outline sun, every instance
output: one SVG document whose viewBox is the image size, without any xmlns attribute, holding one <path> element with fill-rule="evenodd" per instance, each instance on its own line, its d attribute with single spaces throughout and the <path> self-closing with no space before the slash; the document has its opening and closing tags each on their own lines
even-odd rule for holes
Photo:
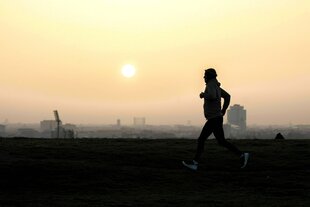
<svg viewBox="0 0 310 207">
<path fill-rule="evenodd" d="M 124 76 L 128 78 L 130 78 L 134 76 L 136 72 L 136 70 L 134 66 L 129 64 L 127 64 L 123 66 L 121 70 L 123 75 Z"/>
</svg>

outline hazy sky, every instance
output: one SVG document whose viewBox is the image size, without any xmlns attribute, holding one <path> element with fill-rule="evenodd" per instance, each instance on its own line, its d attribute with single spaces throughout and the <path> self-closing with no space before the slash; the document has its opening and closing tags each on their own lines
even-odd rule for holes
<svg viewBox="0 0 310 207">
<path fill-rule="evenodd" d="M 58 109 L 63 123 L 115 123 L 118 118 L 125 124 L 131 124 L 134 116 L 145 116 L 148 124 L 185 124 L 189 119 L 192 124 L 204 124 L 202 101 L 198 96 L 204 89 L 203 74 L 205 68 L 214 67 L 218 73 L 218 78 L 222 85 L 232 96 L 231 105 L 236 103 L 246 106 L 248 124 L 310 124 L 310 0 L 130 0 L 0 0 L 0 123 L 7 118 L 11 122 L 38 122 L 44 119 L 53 119 L 53 110 Z M 133 64 L 136 68 L 136 75 L 132 78 L 125 78 L 121 73 L 121 67 L 126 64 Z"/>
</svg>

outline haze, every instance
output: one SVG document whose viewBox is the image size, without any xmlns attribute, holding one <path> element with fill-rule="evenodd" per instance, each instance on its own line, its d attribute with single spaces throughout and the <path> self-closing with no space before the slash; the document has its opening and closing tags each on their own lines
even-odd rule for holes
<svg viewBox="0 0 310 207">
<path fill-rule="evenodd" d="M 310 124 L 310 25 L 310 0 L 262 0 L 258 1 L 238 0 L 234 1 L 198 0 L 147 0 L 94 0 L 90 1 L 78 0 L 0 0 L 0 67 L 1 71 L 0 82 L 0 122 L 6 118 L 11 122 L 38 122 L 44 119 L 53 119 L 52 111 L 57 109 L 60 113 L 62 120 L 67 123 L 115 123 L 119 117 L 124 124 L 131 123 L 134 116 L 144 116 L 149 124 L 183 124 L 190 120 L 192 124 L 204 124 L 202 102 L 198 97 L 200 92 L 204 90 L 203 73 L 205 68 L 214 67 L 218 73 L 218 78 L 222 85 L 232 96 L 231 104 L 242 104 L 248 112 L 248 124 Z M 121 67 L 127 63 L 136 66 L 136 75 L 129 79 L 121 75 Z"/>
</svg>

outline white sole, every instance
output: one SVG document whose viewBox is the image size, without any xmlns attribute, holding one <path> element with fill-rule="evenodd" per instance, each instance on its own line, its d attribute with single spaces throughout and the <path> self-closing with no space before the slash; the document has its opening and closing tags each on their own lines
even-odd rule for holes
<svg viewBox="0 0 310 207">
<path fill-rule="evenodd" d="M 197 171 L 198 167 L 194 168 L 190 167 L 191 166 L 187 164 L 183 161 L 182 160 L 182 164 L 189 169 L 193 171 Z"/>
<path fill-rule="evenodd" d="M 249 153 L 245 153 L 244 157 L 245 155 L 244 160 L 245 160 L 243 166 L 240 168 L 242 169 L 246 167 L 249 159 L 250 155 Z"/>
</svg>

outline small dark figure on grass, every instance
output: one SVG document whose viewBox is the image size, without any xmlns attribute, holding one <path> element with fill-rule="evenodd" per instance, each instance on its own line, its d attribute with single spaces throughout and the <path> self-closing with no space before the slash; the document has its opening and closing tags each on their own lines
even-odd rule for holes
<svg viewBox="0 0 310 207">
<path fill-rule="evenodd" d="M 277 140 L 284 140 L 285 139 L 283 135 L 280 133 L 278 133 L 275 138 Z"/>
<path fill-rule="evenodd" d="M 247 164 L 249 157 L 249 153 L 245 152 L 242 152 L 236 147 L 225 139 L 223 128 L 223 117 L 225 114 L 230 102 L 230 95 L 225 90 L 220 87 L 220 84 L 217 79 L 217 74 L 214 68 L 210 68 L 205 71 L 204 78 L 206 85 L 205 91 L 200 93 L 200 98 L 204 100 L 204 114 L 207 121 L 204 126 L 198 139 L 198 144 L 195 156 L 193 160 L 189 162 L 182 161 L 183 165 L 188 168 L 195 171 L 199 168 L 198 167 L 204 147 L 205 140 L 213 133 L 218 142 L 221 146 L 225 147 L 236 155 L 239 156 L 242 161 L 242 164 L 241 168 L 245 168 Z M 221 105 L 221 98 L 225 99 L 224 100 L 223 107 Z"/>
</svg>

